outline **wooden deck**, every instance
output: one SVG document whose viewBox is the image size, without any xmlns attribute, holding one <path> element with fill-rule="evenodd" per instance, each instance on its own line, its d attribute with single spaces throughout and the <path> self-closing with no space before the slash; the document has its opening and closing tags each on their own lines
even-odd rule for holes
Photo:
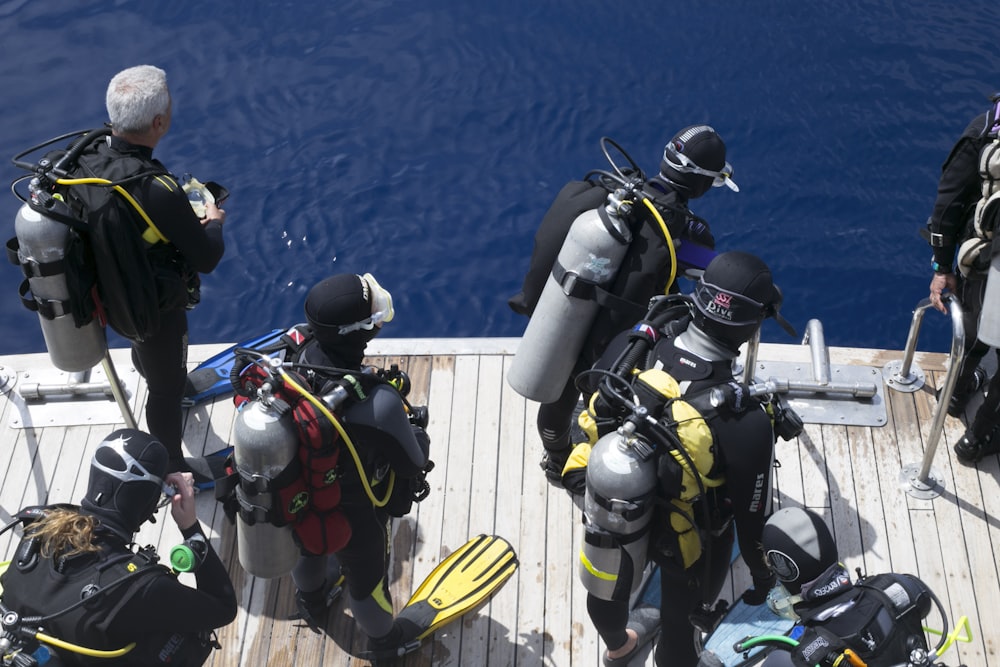
<svg viewBox="0 0 1000 667">
<path fill-rule="evenodd" d="M 536 405 L 515 394 L 503 381 L 517 342 L 512 339 L 440 340 L 383 339 L 373 342 L 371 364 L 398 363 L 412 378 L 411 402 L 429 405 L 434 470 L 428 477 L 433 493 L 395 527 L 392 589 L 397 609 L 440 559 L 478 533 L 498 533 L 514 543 L 521 569 L 482 611 L 440 631 L 401 665 L 430 665 L 590 667 L 600 665 L 601 646 L 586 613 L 584 592 L 574 571 L 582 523 L 566 492 L 551 489 L 538 467 L 541 452 L 534 425 Z M 956 463 L 950 446 L 964 432 L 960 421 L 948 417 L 934 462 L 945 489 L 937 498 L 921 500 L 902 491 L 900 467 L 921 462 L 935 407 L 933 384 L 943 381 L 944 356 L 918 353 L 915 360 L 928 375 L 928 386 L 914 393 L 884 391 L 887 419 L 881 427 L 810 423 L 795 442 L 778 441 L 774 501 L 777 506 L 803 505 L 820 511 L 832 526 L 845 564 L 870 572 L 913 572 L 929 584 L 945 604 L 952 622 L 967 614 L 974 641 L 957 645 L 941 658 L 949 665 L 1000 666 L 1000 633 L 988 617 L 1000 610 L 996 544 L 1000 541 L 1000 463 L 994 455 L 974 469 Z M 46 355 L 0 357 L 0 368 L 19 383 L 0 400 L 0 519 L 5 521 L 23 505 L 79 501 L 87 482 L 87 462 L 102 437 L 122 424 L 102 423 L 93 400 L 74 399 L 69 407 L 80 417 L 74 425 L 60 425 L 57 418 L 30 415 L 16 389 L 51 366 Z M 199 516 L 230 569 L 241 604 L 237 620 L 219 632 L 222 645 L 209 664 L 216 666 L 365 665 L 350 654 L 364 646 L 342 601 L 336 603 L 323 636 L 287 619 L 294 607 L 291 579 L 260 580 L 242 573 L 235 552 L 235 532 L 209 493 L 198 496 Z M 184 445 L 194 455 L 215 451 L 230 443 L 234 413 L 230 399 L 188 409 Z M 880 381 L 882 367 L 901 353 L 830 348 L 831 363 L 865 366 Z M 138 542 L 157 544 L 162 555 L 181 540 L 169 517 L 143 529 Z M 808 349 L 792 345 L 762 345 L 758 360 L 808 362 Z M 730 599 L 747 587 L 747 576 L 738 560 L 724 595 Z M 115 364 L 123 379 L 133 373 L 125 350 L 114 350 Z M 192 366 L 224 346 L 193 347 Z M 141 419 L 145 390 L 137 381 L 134 412 Z M 0 553 L 9 559 L 14 543 L 9 533 L 0 539 Z"/>
</svg>

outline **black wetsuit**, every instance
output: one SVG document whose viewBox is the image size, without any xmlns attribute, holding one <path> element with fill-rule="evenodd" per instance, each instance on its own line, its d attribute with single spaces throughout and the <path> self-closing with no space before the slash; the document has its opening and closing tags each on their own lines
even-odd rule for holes
<svg viewBox="0 0 1000 667">
<path fill-rule="evenodd" d="M 550 452 L 570 453 L 570 431 L 580 394 L 574 383 L 578 373 L 591 367 L 604 351 L 614 336 L 645 315 L 650 298 L 658 294 L 664 294 L 672 270 L 671 257 L 661 228 L 648 211 L 643 211 L 643 223 L 633 229 L 634 237 L 627 250 L 618 274 L 609 292 L 635 306 L 631 307 L 606 307 L 599 312 L 584 343 L 574 368 L 560 396 L 555 402 L 540 405 L 536 423 L 544 446 Z M 673 239 L 687 239 L 714 249 L 714 240 L 707 225 L 688 211 L 686 198 L 669 184 L 657 178 L 649 181 L 643 188 L 651 195 L 655 196 L 657 208 Z M 671 291 L 678 292 L 675 281 Z M 558 197 L 552 208 L 559 207 Z"/>
<path fill-rule="evenodd" d="M 971 121 L 954 146 L 943 165 L 936 198 L 928 226 L 931 235 L 940 234 L 941 245 L 931 245 L 935 261 L 943 267 L 954 266 L 956 248 L 974 233 L 970 222 L 976 205 L 981 196 L 981 179 L 979 173 L 980 150 L 991 140 L 987 135 L 989 114 L 982 114 Z M 986 272 L 972 271 L 964 278 L 956 269 L 958 284 L 956 295 L 964 309 L 965 354 L 954 390 L 956 396 L 969 393 L 977 366 L 991 347 L 977 338 L 986 285 Z M 985 400 L 969 428 L 975 440 L 981 440 L 989 435 L 1000 420 L 1000 373 L 993 375 Z"/>
<path fill-rule="evenodd" d="M 410 509 L 407 497 L 395 495 L 387 507 L 375 507 L 364 489 L 356 466 L 346 450 L 340 456 L 341 509 L 351 528 L 350 541 L 335 554 L 344 575 L 355 620 L 370 637 L 381 637 L 390 631 L 393 618 L 388 576 L 391 517 L 404 515 Z M 406 492 L 405 480 L 419 475 L 427 464 L 429 442 L 423 429 L 409 424 L 403 403 L 395 389 L 383 384 L 373 389 L 368 400 L 348 406 L 340 415 L 345 430 L 351 438 L 369 475 L 375 470 L 391 468 L 397 476 L 394 488 L 399 492 Z M 291 574 L 299 591 L 313 591 L 323 586 L 328 570 L 327 556 L 302 556 Z M 297 361 L 316 366 L 360 370 L 359 362 L 326 353 L 314 342 L 306 344 L 296 356 Z M 371 487 L 376 497 L 384 498 L 388 477 L 384 477 Z M 313 382 L 313 389 L 322 396 L 325 380 L 320 372 Z M 388 611 L 374 599 L 380 596 L 389 603 Z M 374 392 L 382 392 L 375 399 Z"/>
<path fill-rule="evenodd" d="M 712 433 L 716 457 L 712 475 L 726 479 L 722 486 L 707 491 L 711 512 L 718 512 L 725 526 L 711 525 L 711 533 L 701 526 L 703 537 L 709 535 L 710 543 L 699 560 L 686 569 L 672 555 L 668 555 L 656 544 L 673 544 L 672 536 L 657 531 L 670 531 L 664 520 L 654 525 L 650 543 L 650 558 L 659 564 L 661 575 L 661 633 L 655 656 L 657 666 L 691 667 L 698 662 L 693 640 L 694 630 L 688 616 L 703 603 L 711 604 L 718 598 L 729 570 L 735 523 L 742 557 L 757 585 L 766 586 L 773 578 L 766 564 L 760 544 L 760 536 L 769 510 L 774 444 L 774 436 L 770 418 L 761 405 L 754 402 L 744 413 L 723 410 L 705 416 Z M 709 361 L 675 346 L 674 330 L 668 328 L 647 357 L 644 368 L 661 367 L 678 381 L 686 400 L 703 393 L 708 388 L 732 381 L 731 360 Z M 609 647 L 616 648 L 625 643 L 625 629 L 629 613 L 628 602 L 611 602 L 588 596 L 588 611 L 601 637 Z M 613 341 L 599 366 L 618 355 L 626 340 L 624 336 Z M 703 522 L 703 515 L 696 511 L 695 519 Z M 733 521 L 723 521 L 730 515 Z"/>
<path fill-rule="evenodd" d="M 132 344 L 132 360 L 147 382 L 148 392 L 146 415 L 148 430 L 167 447 L 171 460 L 171 471 L 189 469 L 183 461 L 182 448 L 183 417 L 181 403 L 185 391 L 188 338 L 187 309 L 188 297 L 170 285 L 175 293 L 167 294 L 159 284 L 160 325 L 157 331 L 143 340 Z M 198 273 L 208 273 L 214 270 L 224 254 L 222 224 L 214 220 L 203 226 L 195 214 L 185 194 L 175 179 L 169 176 L 153 176 L 126 186 L 170 243 L 167 248 L 157 247 L 150 251 L 151 262 L 161 266 L 178 260 L 176 265 L 187 267 Z M 130 144 L 120 137 L 109 136 L 106 143 L 102 141 L 98 150 L 139 159 L 160 171 L 165 171 L 163 165 L 152 158 L 152 148 Z"/>
<path fill-rule="evenodd" d="M 195 572 L 197 588 L 185 586 L 163 566 L 151 566 L 143 573 L 94 597 L 94 602 L 44 623 L 46 634 L 84 647 L 105 650 L 119 649 L 134 641 L 138 645 L 123 657 L 115 659 L 85 657 L 75 652 L 52 648 L 55 658 L 47 665 L 125 667 L 147 667 L 163 664 L 201 665 L 198 658 L 211 652 L 196 636 L 230 624 L 237 614 L 237 600 L 228 573 L 210 543 L 204 561 Z M 131 552 L 117 535 L 101 531 L 95 541 L 101 548 L 100 556 L 89 554 L 69 558 L 57 568 L 53 560 L 41 557 L 32 569 L 21 572 L 13 562 L 0 579 L 3 587 L 2 604 L 23 616 L 43 616 L 61 611 L 79 600 L 82 587 L 94 582 L 105 588 L 125 575 Z M 204 535 L 200 523 L 181 533 L 185 539 L 197 533 Z"/>
</svg>

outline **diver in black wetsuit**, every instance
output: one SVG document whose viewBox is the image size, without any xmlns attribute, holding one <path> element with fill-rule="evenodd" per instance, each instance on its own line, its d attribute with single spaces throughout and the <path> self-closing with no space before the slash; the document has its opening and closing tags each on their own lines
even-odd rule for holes
<svg viewBox="0 0 1000 667">
<path fill-rule="evenodd" d="M 740 349 L 758 330 L 764 318 L 773 317 L 790 328 L 778 313 L 781 297 L 765 264 L 757 257 L 736 251 L 718 254 L 707 267 L 694 292 L 695 316 L 672 316 L 641 323 L 659 328 L 652 348 L 636 369 L 661 368 L 678 382 L 682 398 L 701 411 L 711 433 L 711 443 L 689 444 L 714 458 L 705 480 L 706 492 L 686 512 L 697 524 L 696 550 L 682 535 L 692 536 L 689 523 L 674 521 L 679 515 L 653 510 L 648 556 L 660 566 L 662 606 L 659 621 L 659 642 L 654 656 L 657 666 L 693 667 L 697 661 L 691 615 L 717 599 L 728 573 L 735 528 L 743 558 L 753 576 L 753 587 L 745 592 L 742 599 L 752 606 L 763 603 L 774 579 L 764 560 L 759 538 L 769 511 L 771 474 L 775 437 L 772 420 L 761 401 L 743 396 L 741 407 L 708 407 L 709 388 L 734 384 L 732 364 Z M 624 666 L 654 630 L 635 628 L 629 619 L 629 594 L 635 577 L 640 576 L 646 562 L 632 562 L 626 547 L 638 537 L 629 533 L 617 546 L 609 541 L 611 556 L 592 567 L 621 562 L 614 594 L 600 597 L 588 584 L 588 613 L 608 648 L 604 665 Z M 585 465 L 592 442 L 576 447 L 565 470 L 564 484 L 571 492 L 592 495 Z M 625 415 L 616 412 L 598 391 L 591 406 L 599 435 L 615 432 Z M 611 368 L 630 340 L 636 337 L 638 328 L 614 340 L 596 368 Z M 676 506 L 677 500 L 665 491 L 668 485 L 660 462 L 657 508 Z M 707 512 L 700 511 L 703 503 L 708 503 Z M 688 455 L 698 458 L 693 448 Z M 592 382 L 586 389 L 598 389 Z"/>
<path fill-rule="evenodd" d="M 206 202 L 206 218 L 199 220 L 177 180 L 168 175 L 158 175 L 128 183 L 125 187 L 139 202 L 169 242 L 157 244 L 147 252 L 157 278 L 160 312 L 160 325 L 157 331 L 140 342 L 132 342 L 132 359 L 148 384 L 146 411 L 147 428 L 167 447 L 171 471 L 191 470 L 182 453 L 183 417 L 181 403 L 185 389 L 188 336 L 187 309 L 195 305 L 200 297 L 198 274 L 212 272 L 224 254 L 222 228 L 226 213 L 212 202 Z M 152 157 L 153 150 L 171 126 L 172 104 L 165 73 L 157 67 L 145 65 L 124 70 L 111 79 L 107 91 L 106 102 L 113 135 L 96 145 L 96 151 L 112 158 L 133 158 L 162 172 L 166 169 Z M 133 174 L 96 174 L 113 181 Z M 112 159 L 111 169 L 124 161 Z"/>
<path fill-rule="evenodd" d="M 610 292 L 621 299 L 598 313 L 562 393 L 555 402 L 539 405 L 537 427 L 545 452 L 541 467 L 551 483 L 559 485 L 563 467 L 570 453 L 572 420 L 580 395 L 574 384 L 576 374 L 591 367 L 615 335 L 645 314 L 650 297 L 678 289 L 668 283 L 672 270 L 670 251 L 658 226 L 652 222 L 641 225 L 636 231 Z M 726 146 L 714 129 L 706 125 L 695 125 L 680 130 L 665 147 L 659 173 L 646 181 L 642 190 L 652 197 L 672 237 L 689 241 L 711 250 L 715 242 L 707 223 L 688 210 L 688 201 L 702 196 L 714 186 L 726 185 L 733 190 L 738 190 L 731 177 L 732 169 L 726 161 Z M 515 312 L 531 316 L 570 224 L 581 212 L 604 204 L 608 192 L 591 181 L 570 182 L 562 189 L 543 219 L 537 234 L 531 264 L 521 292 L 508 301 Z"/>
<path fill-rule="evenodd" d="M 299 616 L 318 632 L 329 607 L 339 593 L 337 565 L 343 575 L 353 619 L 369 638 L 369 650 L 398 647 L 414 639 L 394 619 L 388 572 L 391 554 L 391 521 L 408 513 L 414 500 L 423 498 L 425 472 L 429 470 L 429 438 L 423 426 L 410 421 L 398 390 L 383 382 L 365 389 L 366 397 L 338 411 L 342 424 L 356 446 L 374 496 L 382 498 L 390 486 L 394 490 L 385 506 L 376 506 L 363 485 L 358 468 L 345 450 L 340 453 L 337 475 L 340 485 L 339 509 L 347 521 L 346 537 L 327 540 L 340 542 L 323 553 L 308 552 L 300 539 L 301 555 L 292 572 Z M 372 275 L 337 274 L 312 286 L 303 304 L 311 335 L 291 358 L 308 370 L 311 388 L 316 395 L 324 395 L 348 373 L 363 380 L 362 363 L 367 345 L 394 316 L 390 292 L 382 288 Z M 396 474 L 394 483 L 389 475 L 390 468 Z"/>
<path fill-rule="evenodd" d="M 152 436 L 137 430 L 123 429 L 112 433 L 98 446 L 91 463 L 89 485 L 80 507 L 64 505 L 25 509 L 17 515 L 25 524 L 25 536 L 0 581 L 3 606 L 25 617 L 51 616 L 40 623 L 47 635 L 89 649 L 116 650 L 136 641 L 137 646 L 120 658 L 90 658 L 67 649 L 50 647 L 54 655 L 51 666 L 104 665 L 112 666 L 201 665 L 212 650 L 211 632 L 230 623 L 236 617 L 237 601 L 229 575 L 196 518 L 191 473 L 167 473 L 168 451 Z M 177 491 L 170 500 L 172 517 L 186 540 L 194 538 L 205 545 L 200 564 L 194 571 L 197 589 L 184 585 L 146 549 L 135 552 L 133 539 L 142 524 L 153 518 L 166 482 Z M 91 601 L 78 606 L 82 596 Z"/>
<path fill-rule="evenodd" d="M 986 382 L 986 371 L 978 365 L 991 347 L 977 338 L 980 316 L 983 310 L 987 271 L 990 263 L 990 253 L 987 239 L 977 231 L 974 219 L 976 206 L 982 195 L 983 178 L 980 172 L 980 156 L 996 138 L 1000 129 L 1000 97 L 995 97 L 990 112 L 979 115 L 971 121 L 951 150 L 942 168 L 937 195 L 927 226 L 932 253 L 932 269 L 934 273 L 930 286 L 930 301 L 940 312 L 949 313 L 942 301 L 942 293 L 947 290 L 957 294 L 964 311 L 965 352 L 947 413 L 956 418 L 962 415 L 969 400 Z M 1000 437 L 995 430 L 1000 422 L 1000 372 L 990 380 L 986 398 L 963 437 L 955 444 L 954 451 L 961 462 L 974 463 L 986 456 L 1000 451 Z"/>
</svg>

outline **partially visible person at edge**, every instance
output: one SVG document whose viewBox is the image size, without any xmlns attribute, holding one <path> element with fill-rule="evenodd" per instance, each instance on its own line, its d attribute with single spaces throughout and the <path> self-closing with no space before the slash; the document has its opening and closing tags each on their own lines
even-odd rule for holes
<svg viewBox="0 0 1000 667">
<path fill-rule="evenodd" d="M 200 300 L 199 274 L 213 271 L 223 256 L 224 246 L 222 227 L 226 217 L 225 211 L 206 201 L 206 217 L 199 220 L 178 182 L 170 176 L 152 176 L 126 186 L 168 240 L 168 249 L 148 253 L 155 270 L 178 271 L 185 280 L 158 282 L 160 309 L 160 328 L 141 342 L 132 342 L 132 359 L 147 383 L 146 423 L 148 430 L 162 442 L 169 452 L 169 471 L 193 471 L 182 452 L 183 413 L 182 402 L 187 376 L 188 321 L 186 312 Z M 137 159 L 163 170 L 163 165 L 153 158 L 153 150 L 171 127 L 172 103 L 165 72 L 155 66 L 141 65 L 121 71 L 112 78 L 107 89 L 106 102 L 112 133 L 102 150 Z M 164 293 L 164 285 L 169 285 L 179 293 Z M 198 478 L 199 484 L 211 481 Z"/>
<path fill-rule="evenodd" d="M 80 506 L 58 505 L 42 508 L 44 516 L 26 522 L 25 535 L 1 580 L 3 606 L 21 615 L 49 617 L 42 623 L 46 635 L 90 649 L 118 650 L 135 641 L 136 646 L 121 658 L 94 658 L 61 648 L 49 647 L 55 656 L 47 665 L 94 666 L 202 665 L 214 646 L 213 631 L 234 621 L 238 603 L 228 574 L 196 517 L 192 474 L 168 471 L 168 452 L 157 439 L 139 430 L 124 429 L 113 432 L 99 445 L 91 461 L 88 487 Z M 168 568 L 156 564 L 156 554 L 134 549 L 134 537 L 144 522 L 154 520 L 165 482 L 176 490 L 170 501 L 170 514 L 185 540 L 204 541 L 203 560 L 194 572 L 197 588 L 186 587 Z M 90 601 L 79 605 L 82 596 Z"/>
<path fill-rule="evenodd" d="M 292 571 L 299 616 L 317 631 L 339 592 L 338 577 L 342 574 L 353 619 L 368 637 L 370 651 L 399 647 L 415 639 L 410 630 L 395 622 L 388 573 L 391 555 L 391 521 L 409 512 L 413 499 L 407 480 L 422 483 L 429 459 L 429 438 L 423 427 L 410 422 L 398 391 L 384 384 L 368 391 L 367 398 L 344 409 L 343 426 L 356 447 L 365 469 L 373 473 L 372 491 L 379 498 L 389 484 L 388 470 L 395 472 L 394 492 L 386 506 L 376 506 L 366 491 L 358 469 L 344 450 L 338 465 L 341 493 L 339 507 L 347 523 L 349 540 L 333 554 L 311 554 L 304 552 Z M 343 377 L 343 371 L 354 372 L 355 377 L 363 377 L 363 360 L 367 345 L 394 316 L 391 293 L 381 287 L 372 274 L 336 274 L 311 287 L 303 306 L 311 335 L 293 355 L 291 361 L 307 365 L 310 388 L 316 395 L 326 395 Z"/>
<path fill-rule="evenodd" d="M 670 291 L 678 291 L 676 284 L 668 285 L 672 269 L 670 251 L 658 224 L 648 214 L 644 223 L 636 230 L 610 293 L 633 305 L 629 309 L 621 301 L 599 312 L 581 350 L 576 364 L 560 396 L 555 402 L 540 405 L 537 416 L 537 427 L 545 452 L 541 466 L 548 480 L 556 486 L 560 483 L 562 470 L 570 451 L 572 421 L 580 396 L 575 384 L 576 375 L 594 364 L 614 335 L 645 315 L 650 297 Z M 643 191 L 653 199 L 673 239 L 690 240 L 708 249 L 714 249 L 715 241 L 706 221 L 692 213 L 688 207 L 689 200 L 701 197 L 713 187 L 725 185 L 736 192 L 723 138 L 709 125 L 694 125 L 681 129 L 665 146 L 659 172 L 643 184 Z M 531 316 L 558 253 L 555 243 L 561 246 L 564 237 L 549 230 L 566 229 L 580 213 L 604 205 L 608 192 L 594 181 L 574 181 L 563 187 L 540 224 L 531 263 L 522 292 L 508 300 L 514 312 Z"/>
<path fill-rule="evenodd" d="M 794 650 L 784 646 L 771 652 L 762 664 L 766 667 L 829 667 L 846 664 L 862 664 L 871 667 L 892 667 L 917 664 L 940 664 L 930 650 L 922 626 L 932 607 L 932 591 L 914 575 L 889 573 L 863 577 L 853 583 L 846 567 L 840 562 L 834 538 L 824 520 L 813 511 L 795 507 L 778 510 L 768 520 L 760 536 L 766 559 L 781 584 L 775 605 L 789 607 L 804 630 Z M 701 667 L 721 667 L 720 661 L 702 660 Z M 858 657 L 853 660 L 842 659 L 847 648 Z"/>
<path fill-rule="evenodd" d="M 774 579 L 765 562 L 759 540 L 770 506 L 775 428 L 763 402 L 743 396 L 740 408 L 710 406 L 708 389 L 733 383 L 733 364 L 741 346 L 756 334 L 765 318 L 773 317 L 790 333 L 792 328 L 779 314 L 781 295 L 766 264 L 754 255 L 732 251 L 715 256 L 695 286 L 693 317 L 689 308 L 671 309 L 642 324 L 657 329 L 652 349 L 635 364 L 638 370 L 661 368 L 679 384 L 680 398 L 695 406 L 710 430 L 711 442 L 693 443 L 678 431 L 679 441 L 695 462 L 710 453 L 712 463 L 704 475 L 706 514 L 688 499 L 689 510 L 677 510 L 681 501 L 667 490 L 686 483 L 666 475 L 662 458 L 656 465 L 658 480 L 652 520 L 642 530 L 650 531 L 647 557 L 660 565 L 661 603 L 655 664 L 662 667 L 693 667 L 697 662 L 692 615 L 717 601 L 728 573 L 735 531 L 742 556 L 752 575 L 753 586 L 743 594 L 743 600 L 752 606 L 764 603 Z M 588 591 L 588 612 L 607 648 L 603 663 L 609 667 L 624 667 L 656 630 L 630 616 L 629 593 L 646 562 L 633 562 L 626 547 L 640 536 L 631 533 L 605 547 L 618 555 L 608 561 L 620 563 L 614 593 L 600 597 Z M 590 495 L 587 466 L 594 435 L 589 442 L 577 445 L 565 469 L 564 484 L 571 493 Z M 596 437 L 614 432 L 626 417 L 596 392 L 587 413 L 595 419 Z M 614 340 L 595 368 L 610 369 L 636 334 L 631 329 Z M 674 525 L 674 517 L 682 517 L 683 531 Z M 588 381 L 588 389 L 598 390 L 596 381 Z M 696 523 L 696 534 L 689 529 L 691 519 Z M 597 498 L 594 506 L 610 507 Z M 673 413 L 663 422 L 669 429 Z M 707 513 L 713 525 L 704 525 Z"/>
<path fill-rule="evenodd" d="M 936 200 L 926 227 L 933 255 L 931 265 L 933 275 L 930 285 L 930 302 L 942 313 L 949 314 L 941 296 L 947 291 L 953 292 L 963 307 L 963 321 L 965 336 L 965 352 L 948 409 L 949 416 L 960 417 L 971 397 L 981 390 L 987 379 L 985 371 L 979 364 L 991 347 L 978 339 L 979 321 L 984 305 L 987 272 L 990 262 L 990 237 L 997 218 L 997 209 L 993 206 L 992 215 L 981 221 L 982 213 L 977 213 L 977 203 L 986 198 L 998 187 L 995 178 L 981 172 L 981 160 L 997 159 L 994 141 L 1000 128 L 1000 96 L 996 96 L 989 111 L 974 118 L 953 147 L 943 165 Z M 954 452 L 962 463 L 974 464 L 986 456 L 1000 451 L 1000 442 L 996 430 L 1000 416 L 1000 374 L 995 374 L 990 382 L 985 400 L 961 439 L 954 446 Z"/>
</svg>

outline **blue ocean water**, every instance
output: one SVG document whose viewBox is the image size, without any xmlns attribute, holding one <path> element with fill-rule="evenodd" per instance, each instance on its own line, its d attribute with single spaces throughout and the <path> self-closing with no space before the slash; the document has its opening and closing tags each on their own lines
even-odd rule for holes
<svg viewBox="0 0 1000 667">
<path fill-rule="evenodd" d="M 509 310 L 505 300 L 519 289 L 539 220 L 563 183 L 606 166 L 598 140 L 610 135 L 649 172 L 656 170 L 664 142 L 685 124 L 710 123 L 726 140 L 740 193 L 717 188 L 691 206 L 712 224 L 720 249 L 745 249 L 767 260 L 785 294 L 784 314 L 802 333 L 809 318 L 822 320 L 829 345 L 901 348 L 914 306 L 928 294 L 930 252 L 917 233 L 930 211 L 941 164 L 957 136 L 1000 84 L 994 66 L 1000 7 L 984 0 L 845 0 L 837 3 L 727 2 L 616 3 L 516 0 L 500 3 L 374 0 L 303 3 L 226 0 L 187 2 L 0 0 L 2 119 L 0 176 L 9 181 L 20 175 L 6 157 L 56 135 L 102 124 L 106 83 L 121 68 L 150 62 L 167 70 L 174 97 L 174 125 L 155 153 L 176 174 L 187 172 L 229 187 L 226 258 L 204 281 L 202 304 L 190 315 L 192 343 L 229 341 L 302 320 L 301 303 L 309 286 L 332 272 L 373 272 L 395 297 L 398 318 L 385 328 L 384 336 L 519 336 L 527 322 Z M 16 267 L 0 268 L 0 335 L 4 354 L 44 350 L 36 317 L 18 303 Z M 927 317 L 919 349 L 946 350 L 950 328 L 943 315 Z M 18 203 L 10 194 L 0 200 L 0 222 L 10 237 Z M 764 341 L 792 342 L 770 322 L 763 331 Z"/>
</svg>

